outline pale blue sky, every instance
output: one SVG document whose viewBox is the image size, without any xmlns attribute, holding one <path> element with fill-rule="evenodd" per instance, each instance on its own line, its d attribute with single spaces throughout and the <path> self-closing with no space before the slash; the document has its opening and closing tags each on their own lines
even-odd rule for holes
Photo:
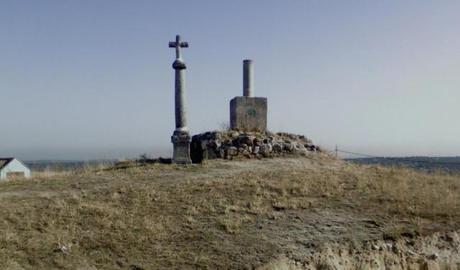
<svg viewBox="0 0 460 270">
<path fill-rule="evenodd" d="M 255 0 L 223 1 L 59 0 L 0 0 L 0 112 L 2 116 L 0 148 L 0 156 L 17 156 L 24 159 L 77 159 L 133 157 L 143 153 L 169 156 L 172 148 L 170 137 L 174 128 L 172 51 L 167 45 L 178 32 L 191 46 L 183 52 L 187 65 L 187 95 L 190 128 L 193 133 L 220 128 L 229 118 L 229 99 L 242 93 L 242 59 L 249 58 L 255 61 L 255 95 L 269 97 L 269 130 L 304 134 L 315 142 L 332 149 L 336 143 L 343 149 L 380 155 L 460 155 L 460 126 L 457 118 L 460 114 L 460 1 L 281 1 Z"/>
</svg>

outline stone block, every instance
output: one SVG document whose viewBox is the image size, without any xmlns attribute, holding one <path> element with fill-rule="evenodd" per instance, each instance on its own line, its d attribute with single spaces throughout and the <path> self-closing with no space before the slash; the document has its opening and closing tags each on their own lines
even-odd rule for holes
<svg viewBox="0 0 460 270">
<path fill-rule="evenodd" d="M 230 126 L 232 130 L 246 131 L 265 132 L 267 127 L 267 98 L 261 97 L 234 97 L 230 102 Z"/>
<path fill-rule="evenodd" d="M 190 149 L 191 138 L 188 133 L 189 132 L 185 132 L 175 131 L 171 137 L 171 141 L 172 141 L 174 147 L 173 152 L 173 162 L 177 164 L 191 164 Z"/>
</svg>

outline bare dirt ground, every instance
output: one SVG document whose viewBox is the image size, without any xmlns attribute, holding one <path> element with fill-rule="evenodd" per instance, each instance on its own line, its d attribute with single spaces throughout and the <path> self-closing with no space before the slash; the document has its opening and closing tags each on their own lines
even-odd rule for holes
<svg viewBox="0 0 460 270">
<path fill-rule="evenodd" d="M 460 175 L 440 173 L 427 174 L 404 168 L 388 168 L 351 164 L 323 154 L 313 154 L 307 157 L 296 158 L 231 161 L 213 161 L 206 164 L 184 167 L 157 164 L 118 170 L 103 170 L 0 184 L 0 269 L 258 269 L 460 269 L 460 242 L 456 233 L 460 228 Z"/>
</svg>

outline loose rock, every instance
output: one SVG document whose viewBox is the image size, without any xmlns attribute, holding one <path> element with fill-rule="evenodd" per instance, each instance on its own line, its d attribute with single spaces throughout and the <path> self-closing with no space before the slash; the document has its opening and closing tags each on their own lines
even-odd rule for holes
<svg viewBox="0 0 460 270">
<path fill-rule="evenodd" d="M 305 136 L 287 133 L 278 133 L 274 134 L 269 132 L 263 133 L 250 132 L 224 131 L 214 131 L 198 134 L 193 136 L 191 146 L 191 155 L 193 163 L 200 163 L 206 159 L 210 159 L 223 158 L 227 159 L 240 158 L 264 158 L 293 155 L 298 156 L 306 156 L 310 152 L 321 152 L 320 148 L 314 144 L 308 139 Z"/>
</svg>

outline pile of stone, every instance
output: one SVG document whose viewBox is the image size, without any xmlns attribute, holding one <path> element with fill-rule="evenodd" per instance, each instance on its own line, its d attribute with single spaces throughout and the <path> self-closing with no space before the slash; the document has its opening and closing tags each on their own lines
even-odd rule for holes
<svg viewBox="0 0 460 270">
<path fill-rule="evenodd" d="M 304 136 L 287 133 L 275 133 L 267 132 L 263 133 L 253 132 L 224 131 L 214 131 L 193 135 L 191 145 L 191 157 L 193 163 L 199 163 L 206 159 L 215 159 L 220 158 L 224 159 L 243 158 L 260 158 L 282 156 L 288 155 L 305 156 L 312 152 L 321 152 L 321 149 Z"/>
</svg>

